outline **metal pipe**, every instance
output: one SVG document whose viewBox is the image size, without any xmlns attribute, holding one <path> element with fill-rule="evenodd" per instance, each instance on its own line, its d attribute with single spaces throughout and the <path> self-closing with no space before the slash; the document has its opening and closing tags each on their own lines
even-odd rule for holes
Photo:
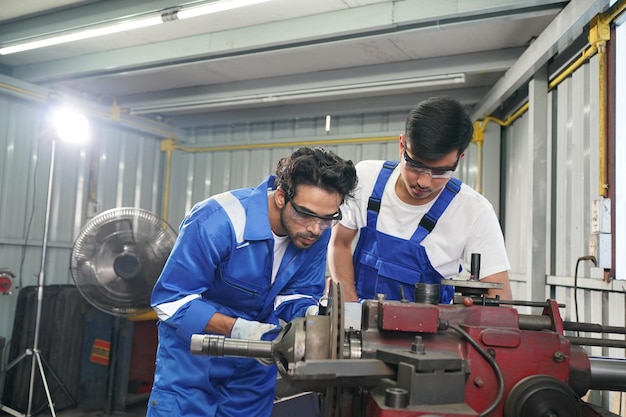
<svg viewBox="0 0 626 417">
<path fill-rule="evenodd" d="M 563 321 L 563 329 L 570 331 L 579 331 L 597 333 L 626 334 L 626 327 L 607 326 L 591 323 L 583 323 L 567 321 Z M 519 326 L 520 330 L 533 330 L 537 331 L 546 330 L 551 330 L 553 326 L 552 319 L 550 316 L 544 315 L 528 315 L 520 314 L 518 318 Z M 603 339 L 590 339 L 596 341 L 600 341 Z"/>
<path fill-rule="evenodd" d="M 626 348 L 626 341 L 624 340 L 593 338 L 571 337 L 566 337 L 570 342 L 575 345 L 588 346 L 611 347 L 612 348 Z"/>
<path fill-rule="evenodd" d="M 626 392 L 626 378 L 623 377 L 626 375 L 626 359 L 611 358 L 603 357 L 589 357 L 591 373 L 591 378 L 590 389 L 595 390 L 604 390 L 611 391 Z"/>
</svg>

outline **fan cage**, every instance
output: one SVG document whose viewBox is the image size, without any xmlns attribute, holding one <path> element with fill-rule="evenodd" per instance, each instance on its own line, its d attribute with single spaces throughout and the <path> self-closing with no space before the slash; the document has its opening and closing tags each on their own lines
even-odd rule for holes
<svg viewBox="0 0 626 417">
<path fill-rule="evenodd" d="M 149 211 L 137 208 L 115 208 L 101 213 L 89 221 L 82 229 L 74 243 L 71 258 L 71 272 L 77 288 L 86 300 L 95 307 L 107 313 L 118 316 L 134 316 L 150 311 L 150 296 L 154 285 L 172 249 L 176 239 L 176 232 L 166 221 Z M 120 276 L 116 270 L 116 261 L 122 256 L 136 260 L 138 267 L 136 275 L 131 277 Z"/>
</svg>

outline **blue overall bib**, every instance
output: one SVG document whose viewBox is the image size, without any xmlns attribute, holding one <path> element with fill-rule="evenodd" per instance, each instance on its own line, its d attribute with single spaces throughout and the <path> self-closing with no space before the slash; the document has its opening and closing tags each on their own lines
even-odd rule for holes
<svg viewBox="0 0 626 417">
<path fill-rule="evenodd" d="M 461 188 L 461 181 L 452 177 L 431 208 L 424 216 L 415 232 L 409 240 L 391 236 L 376 230 L 377 220 L 384 188 L 393 170 L 397 165 L 398 161 L 385 161 L 368 202 L 367 223 L 360 231 L 360 236 L 353 256 L 355 271 L 355 284 L 359 299 L 375 299 L 377 294 L 385 294 L 387 300 L 399 300 L 403 298 L 414 302 L 414 284 L 419 283 L 439 283 L 443 277 L 434 268 L 429 260 L 425 249 L 420 242 L 432 231 L 440 217 Z M 440 286 L 440 303 L 450 303 L 454 294 L 453 286 Z"/>
</svg>

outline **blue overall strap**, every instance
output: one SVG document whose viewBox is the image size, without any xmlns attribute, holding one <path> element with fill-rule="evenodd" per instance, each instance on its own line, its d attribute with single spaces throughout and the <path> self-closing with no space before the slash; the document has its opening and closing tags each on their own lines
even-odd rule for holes
<svg viewBox="0 0 626 417">
<path fill-rule="evenodd" d="M 444 189 L 428 212 L 422 218 L 417 229 L 411 239 L 412 241 L 421 242 L 434 228 L 438 220 L 453 199 L 460 190 L 462 182 L 459 179 L 451 178 L 446 185 Z"/>
<path fill-rule="evenodd" d="M 376 228 L 377 219 L 384 189 L 389 178 L 394 169 L 398 165 L 399 161 L 385 161 L 379 174 L 371 195 L 368 201 L 367 212 L 367 226 L 369 227 Z"/>
</svg>

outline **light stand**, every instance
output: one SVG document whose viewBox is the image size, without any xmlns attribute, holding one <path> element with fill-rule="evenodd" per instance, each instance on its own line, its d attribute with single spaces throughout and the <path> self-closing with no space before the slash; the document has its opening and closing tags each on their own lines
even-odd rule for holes
<svg viewBox="0 0 626 417">
<path fill-rule="evenodd" d="M 49 408 L 53 417 L 56 417 L 53 403 L 42 363 L 42 359 L 39 348 L 39 342 L 43 296 L 43 292 L 45 280 L 45 265 L 46 257 L 50 215 L 51 199 L 55 159 L 56 142 L 53 138 L 51 150 L 51 160 L 50 165 L 46 204 L 43 241 L 41 261 L 41 267 L 39 275 L 37 293 L 37 304 L 35 326 L 33 347 L 32 351 L 33 357 L 31 364 L 30 382 L 29 387 L 28 406 L 26 416 L 28 417 L 32 415 L 32 406 L 34 390 L 35 376 L 36 367 L 38 367 L 42 380 L 48 402 Z"/>
<path fill-rule="evenodd" d="M 51 158 L 48 182 L 42 251 L 40 272 L 38 276 L 36 312 L 33 347 L 27 350 L 21 355 L 9 364 L 7 371 L 27 357 L 32 356 L 29 387 L 28 404 L 26 414 L 21 413 L 2 405 L 0 409 L 14 416 L 32 416 L 32 407 L 34 392 L 35 378 L 35 374 L 38 369 L 42 380 L 50 411 L 53 417 L 56 417 L 54 406 L 45 374 L 43 366 L 43 362 L 39 346 L 39 341 L 45 277 L 44 273 L 47 250 L 47 245 L 50 215 L 51 199 L 55 159 L 56 140 L 52 140 Z"/>
<path fill-rule="evenodd" d="M 51 374 L 64 392 L 72 401 L 75 405 L 76 402 L 71 394 L 43 358 L 39 349 L 39 341 L 41 326 L 41 320 L 45 279 L 45 265 L 46 259 L 51 206 L 51 201 L 55 162 L 56 142 L 56 138 L 53 134 L 51 149 L 51 158 L 48 179 L 48 184 L 46 200 L 46 206 L 41 261 L 41 268 L 38 277 L 36 311 L 33 346 L 32 349 L 27 349 L 19 356 L 9 364 L 5 370 L 0 373 L 6 372 L 27 357 L 32 356 L 30 375 L 28 401 L 27 410 L 25 414 L 19 412 L 4 405 L 0 404 L 0 410 L 17 417 L 31 417 L 33 404 L 36 371 L 38 371 L 42 381 L 45 392 L 48 405 L 52 417 L 56 417 L 54 406 L 48 383 L 44 369 L 44 364 L 50 370 Z M 58 127 L 59 131 L 59 135 L 63 138 L 62 128 L 67 128 L 66 126 Z M 85 118 L 83 123 L 87 122 Z"/>
</svg>

